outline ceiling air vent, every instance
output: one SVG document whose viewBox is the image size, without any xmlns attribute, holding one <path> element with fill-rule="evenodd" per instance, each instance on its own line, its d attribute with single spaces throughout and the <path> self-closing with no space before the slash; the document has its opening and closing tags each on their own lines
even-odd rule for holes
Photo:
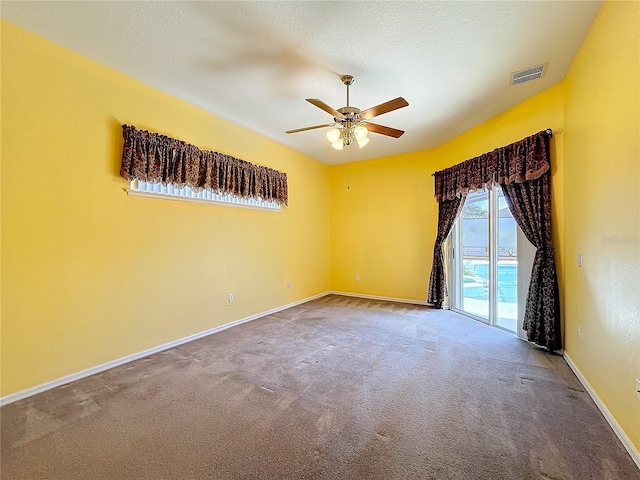
<svg viewBox="0 0 640 480">
<path fill-rule="evenodd" d="M 516 72 L 511 73 L 511 85 L 515 85 L 534 80 L 541 78 L 545 75 L 548 66 L 548 63 L 540 65 Z"/>
</svg>

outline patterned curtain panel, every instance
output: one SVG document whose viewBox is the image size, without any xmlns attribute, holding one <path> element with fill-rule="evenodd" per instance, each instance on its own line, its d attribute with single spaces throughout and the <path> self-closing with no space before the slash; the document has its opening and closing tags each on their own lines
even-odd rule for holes
<svg viewBox="0 0 640 480">
<path fill-rule="evenodd" d="M 187 185 L 196 190 L 205 188 L 213 192 L 234 195 L 245 198 L 257 197 L 267 201 L 274 201 L 281 205 L 287 205 L 288 199 L 287 174 L 273 169 L 252 164 L 221 153 L 202 150 L 192 145 L 160 134 L 139 130 L 132 126 L 123 125 L 124 146 L 120 173 L 121 177 L 130 180 L 134 178 L 149 182 L 175 185 L 181 187 Z"/>
<path fill-rule="evenodd" d="M 444 200 L 463 198 L 469 192 L 485 189 L 497 184 L 501 185 L 507 203 L 516 222 L 530 242 L 537 248 L 525 310 L 524 325 L 529 340 L 552 351 L 562 348 L 560 320 L 560 306 L 551 229 L 551 185 L 549 140 L 552 130 L 545 130 L 512 144 L 463 162 L 450 168 L 434 173 L 436 199 L 441 208 Z M 430 299 L 438 300 L 441 292 L 446 296 L 446 288 L 439 287 L 432 279 L 440 277 L 440 273 L 434 272 L 443 255 L 441 247 L 438 252 L 434 249 L 434 267 L 432 271 L 429 292 L 429 302 L 442 306 Z M 440 218 L 436 243 L 440 242 Z"/>
<path fill-rule="evenodd" d="M 461 195 L 450 200 L 444 199 L 440 200 L 438 206 L 438 228 L 434 251 L 433 264 L 430 278 L 428 296 L 428 303 L 432 304 L 437 308 L 442 308 L 443 301 L 448 296 L 445 267 L 444 247 L 444 243 L 461 211 L 467 195 Z"/>
<path fill-rule="evenodd" d="M 528 340 L 545 347 L 552 351 L 562 348 L 558 286 L 554 258 L 554 251 L 551 234 L 551 188 L 550 171 L 540 178 L 523 183 L 503 184 L 502 189 L 507 204 L 514 218 L 526 237 L 536 248 L 526 305 L 523 328 L 527 331 Z"/>
</svg>

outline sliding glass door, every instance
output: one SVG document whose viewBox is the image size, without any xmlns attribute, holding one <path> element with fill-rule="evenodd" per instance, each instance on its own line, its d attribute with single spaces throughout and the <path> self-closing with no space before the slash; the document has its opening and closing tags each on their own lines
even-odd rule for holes
<svg viewBox="0 0 640 480">
<path fill-rule="evenodd" d="M 453 309 L 487 323 L 521 335 L 522 320 L 531 267 L 531 249 L 536 250 L 524 237 L 517 226 L 507 206 L 500 187 L 488 191 L 476 192 L 468 195 L 462 211 L 449 238 L 450 250 L 451 305 Z M 520 258 L 520 252 L 523 248 L 525 255 Z"/>
<path fill-rule="evenodd" d="M 495 187 L 495 193 L 497 204 L 497 219 L 495 223 L 496 250 L 495 254 L 496 276 L 496 287 L 495 292 L 496 298 L 495 325 L 506 329 L 515 333 L 517 329 L 518 305 L 518 293 L 517 289 L 518 283 L 518 249 L 517 232 L 518 228 L 515 221 L 506 204 L 501 188 Z"/>
<path fill-rule="evenodd" d="M 490 260 L 489 251 L 489 199 L 487 191 L 468 195 L 455 229 L 459 231 L 459 247 L 455 250 L 459 255 L 459 289 L 460 293 L 456 308 L 469 313 L 485 321 L 489 321 L 490 315 L 489 286 L 490 282 L 489 267 Z"/>
</svg>

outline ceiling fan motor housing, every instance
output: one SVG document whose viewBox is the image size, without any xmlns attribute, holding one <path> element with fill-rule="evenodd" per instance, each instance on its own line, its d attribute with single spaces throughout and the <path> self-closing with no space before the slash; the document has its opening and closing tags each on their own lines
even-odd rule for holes
<svg viewBox="0 0 640 480">
<path fill-rule="evenodd" d="M 348 122 L 350 123 L 354 122 L 358 120 L 358 115 L 361 110 L 355 107 L 346 106 L 348 107 L 343 107 L 337 110 L 340 113 L 344 115 L 345 119 L 339 119 L 334 117 L 335 122 L 344 124 Z"/>
</svg>

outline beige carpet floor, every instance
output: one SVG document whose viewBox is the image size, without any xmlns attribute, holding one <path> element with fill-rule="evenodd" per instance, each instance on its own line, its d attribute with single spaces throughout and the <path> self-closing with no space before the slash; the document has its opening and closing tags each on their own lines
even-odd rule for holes
<svg viewBox="0 0 640 480">
<path fill-rule="evenodd" d="M 409 479 L 640 479 L 640 472 L 562 357 L 537 349 L 507 333 L 447 311 L 412 305 L 334 296 L 327 296 L 3 407 L 0 412 L 2 429 L 1 478 L 6 479 Z"/>
</svg>

